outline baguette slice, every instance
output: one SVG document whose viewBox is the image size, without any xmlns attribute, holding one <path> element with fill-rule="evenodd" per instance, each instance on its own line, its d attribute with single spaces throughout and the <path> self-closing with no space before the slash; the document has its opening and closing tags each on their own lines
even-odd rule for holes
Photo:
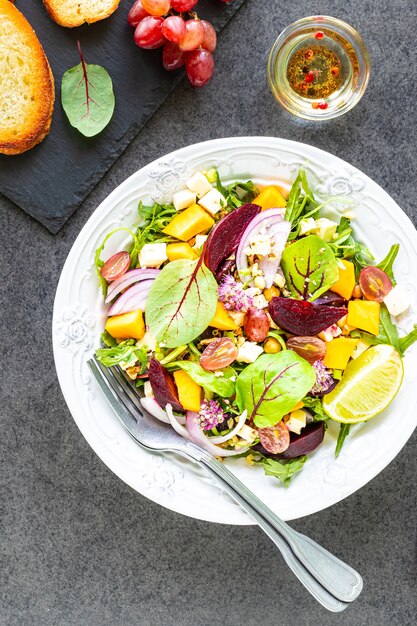
<svg viewBox="0 0 417 626">
<path fill-rule="evenodd" d="M 118 7 L 120 0 L 44 0 L 44 3 L 52 19 L 60 25 L 66 27 L 71 28 L 79 26 L 84 23 L 92 23 L 109 17 Z"/>
<path fill-rule="evenodd" d="M 10 155 L 19 154 L 28 150 L 43 140 L 50 130 L 54 101 L 54 81 L 47 58 L 35 33 L 26 19 L 9 0 L 0 0 L 0 153 Z"/>
</svg>

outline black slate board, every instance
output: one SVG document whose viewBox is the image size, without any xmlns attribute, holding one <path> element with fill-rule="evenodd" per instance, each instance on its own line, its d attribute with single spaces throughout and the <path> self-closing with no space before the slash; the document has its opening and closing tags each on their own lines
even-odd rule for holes
<svg viewBox="0 0 417 626">
<path fill-rule="evenodd" d="M 22 11 L 37 33 L 48 57 L 55 78 L 56 101 L 51 132 L 43 143 L 24 154 L 16 156 L 0 156 L 0 191 L 54 233 L 58 231 L 146 122 L 183 77 L 183 71 L 172 73 L 165 72 L 162 67 L 160 50 L 151 51 L 138 49 L 133 42 L 133 30 L 127 25 L 127 15 L 133 0 L 123 0 L 114 15 L 103 21 L 73 29 L 62 28 L 52 21 L 40 0 L 25 3 L 18 0 L 16 6 Z M 98 137 L 86 139 L 70 126 L 60 104 L 60 82 L 64 72 L 79 63 L 76 45 L 79 38 L 87 62 L 104 65 L 112 77 L 116 99 L 115 113 L 108 127 Z M 218 31 L 222 29 L 245 0 L 234 0 L 230 5 L 214 0 L 202 0 L 196 7 L 201 18 L 209 19 Z"/>
</svg>

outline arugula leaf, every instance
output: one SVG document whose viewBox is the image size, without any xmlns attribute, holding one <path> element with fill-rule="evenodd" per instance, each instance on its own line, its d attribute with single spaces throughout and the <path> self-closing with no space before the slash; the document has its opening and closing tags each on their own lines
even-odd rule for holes
<svg viewBox="0 0 417 626">
<path fill-rule="evenodd" d="M 273 426 L 285 415 L 304 397 L 314 384 L 316 379 L 314 368 L 305 360 L 290 349 L 276 354 L 264 354 L 258 357 L 254 363 L 250 364 L 239 374 L 236 384 L 236 401 L 241 413 L 246 408 L 248 412 L 248 419 L 253 420 L 256 426 L 261 427 Z"/>
<path fill-rule="evenodd" d="M 243 204 L 252 202 L 259 192 L 255 184 L 251 181 L 247 181 L 246 183 L 242 182 L 238 182 L 231 185 L 226 188 L 225 193 L 225 197 L 228 207 L 232 209 L 237 208 L 243 205 Z"/>
<path fill-rule="evenodd" d="M 106 330 L 105 329 L 101 335 L 101 339 L 104 344 L 108 347 L 115 347 L 120 344 L 118 344 L 116 339 L 112 337 L 108 331 Z"/>
<path fill-rule="evenodd" d="M 142 222 L 136 232 L 136 238 L 133 246 L 130 251 L 131 259 L 131 268 L 136 266 L 139 253 L 145 244 L 149 243 L 160 242 L 160 243 L 172 241 L 172 238 L 164 233 L 162 231 L 176 213 L 174 205 L 161 205 L 157 203 L 149 206 L 140 202 L 138 208 L 138 212 Z"/>
<path fill-rule="evenodd" d="M 396 284 L 395 278 L 393 272 L 393 265 L 396 258 L 398 254 L 400 248 L 400 244 L 393 244 L 390 249 L 387 255 L 377 266 L 377 267 L 385 272 L 390 278 L 393 285 L 395 286 Z"/>
<path fill-rule="evenodd" d="M 104 249 L 106 243 L 116 232 L 125 231 L 129 233 L 133 239 L 133 249 L 137 244 L 136 234 L 126 227 L 118 227 L 106 235 L 100 246 L 96 249 L 94 259 L 97 274 L 101 285 L 102 291 L 104 298 L 107 294 L 107 282 L 102 276 L 100 271 L 104 264 L 101 258 L 101 254 Z M 132 261 L 133 261 L 131 252 L 129 252 L 131 259 L 131 268 L 132 266 Z"/>
<path fill-rule="evenodd" d="M 205 390 L 213 392 L 223 397 L 229 397 L 235 394 L 235 383 L 230 378 L 236 375 L 236 372 L 230 367 L 221 370 L 222 376 L 216 376 L 214 372 L 210 372 L 204 369 L 199 363 L 188 361 L 179 361 L 171 364 L 187 372 L 191 379 L 198 384 L 202 386 Z"/>
<path fill-rule="evenodd" d="M 164 343 L 166 347 L 173 348 L 186 344 L 198 337 L 208 326 L 214 317 L 216 309 L 218 285 L 213 275 L 204 264 L 202 257 L 195 261 L 183 259 L 171 262 L 164 267 L 152 285 L 146 303 L 146 320 L 151 333 L 160 343 Z"/>
<path fill-rule="evenodd" d="M 309 396 L 307 396 L 302 399 L 305 408 L 310 410 L 313 415 L 314 421 L 326 421 L 328 418 L 327 414 L 324 411 L 321 398 L 316 398 Z"/>
<path fill-rule="evenodd" d="M 338 280 L 339 274 L 337 261 L 330 247 L 319 237 L 315 235 L 311 235 L 302 238 L 288 246 L 282 254 L 281 266 L 289 289 L 293 297 L 312 301 L 330 288 Z"/>
<path fill-rule="evenodd" d="M 280 461 L 269 458 L 262 458 L 262 465 L 266 475 L 273 476 L 279 479 L 285 486 L 289 485 L 291 477 L 302 469 L 307 459 L 306 455 L 286 461 Z"/>
<path fill-rule="evenodd" d="M 146 370 L 148 362 L 147 351 L 145 347 L 138 348 L 135 344 L 135 340 L 129 339 L 113 347 L 97 349 L 96 354 L 97 359 L 106 367 L 111 367 L 123 363 L 128 363 L 130 367 L 134 365 L 139 361 L 141 368 L 140 374 L 145 372 Z"/>
<path fill-rule="evenodd" d="M 299 230 L 299 225 L 301 220 L 313 216 L 318 217 L 320 208 L 314 198 L 314 196 L 309 186 L 304 168 L 300 167 L 296 178 L 291 188 L 286 206 L 285 219 L 291 223 L 292 227 L 289 239 L 292 240 L 298 236 Z"/>
<path fill-rule="evenodd" d="M 417 341 L 417 324 L 415 324 L 413 329 L 406 336 L 399 338 L 400 353 L 403 355 L 406 350 L 415 342 Z"/>
<path fill-rule="evenodd" d="M 335 457 L 337 458 L 339 455 L 345 440 L 347 437 L 349 433 L 351 424 L 347 424 L 341 423 L 335 451 Z"/>
<path fill-rule="evenodd" d="M 61 102 L 70 124 L 86 137 L 92 137 L 101 132 L 109 123 L 113 115 L 115 104 L 115 99 L 111 77 L 103 67 L 85 63 L 79 41 L 77 43 L 81 63 L 65 72 L 62 79 L 61 92 Z"/>
</svg>

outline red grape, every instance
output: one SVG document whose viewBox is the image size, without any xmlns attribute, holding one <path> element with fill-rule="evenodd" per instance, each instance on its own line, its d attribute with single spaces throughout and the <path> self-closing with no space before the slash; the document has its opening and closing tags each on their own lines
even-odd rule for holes
<svg viewBox="0 0 417 626">
<path fill-rule="evenodd" d="M 290 446 L 290 434 L 288 429 L 284 423 L 281 421 L 272 427 L 259 428 L 259 433 L 260 443 L 269 453 L 276 454 L 284 452 Z"/>
<path fill-rule="evenodd" d="M 186 71 L 187 77 L 192 86 L 197 87 L 203 87 L 210 79 L 214 70 L 214 61 L 212 53 L 206 50 L 201 49 L 195 50 L 189 53 L 186 60 Z"/>
<path fill-rule="evenodd" d="M 204 38 L 204 28 L 200 20 L 196 19 L 192 19 L 185 22 L 185 33 L 179 44 L 180 49 L 186 51 L 191 51 L 196 49 L 201 46 Z"/>
<path fill-rule="evenodd" d="M 198 0 L 171 0 L 171 5 L 174 10 L 180 12 L 184 12 L 189 11 L 197 4 Z"/>
<path fill-rule="evenodd" d="M 205 20 L 200 20 L 204 30 L 204 37 L 202 42 L 201 47 L 210 52 L 212 52 L 215 50 L 217 42 L 217 37 L 216 32 L 214 28 L 211 23 Z"/>
<path fill-rule="evenodd" d="M 167 42 L 163 49 L 162 60 L 164 68 L 168 71 L 173 71 L 181 67 L 185 64 L 187 53 L 180 50 L 178 46 L 171 42 Z"/>
<path fill-rule="evenodd" d="M 164 21 L 162 28 L 162 32 L 166 39 L 174 43 L 178 44 L 183 37 L 186 29 L 185 25 L 185 21 L 179 16 L 168 16 Z"/>
<path fill-rule="evenodd" d="M 143 7 L 150 15 L 155 16 L 162 16 L 166 14 L 171 9 L 171 4 L 170 0 L 142 0 Z"/>
<path fill-rule="evenodd" d="M 361 270 L 359 278 L 359 285 L 366 299 L 371 301 L 382 302 L 385 297 L 391 290 L 393 286 L 389 276 L 382 270 L 377 267 L 372 266 L 368 266 Z"/>
<path fill-rule="evenodd" d="M 128 22 L 131 27 L 136 27 L 143 18 L 149 15 L 144 9 L 141 0 L 136 0 L 132 6 L 128 14 Z"/>
<path fill-rule="evenodd" d="M 158 48 L 164 44 L 165 40 L 162 34 L 163 17 L 147 16 L 139 23 L 135 30 L 134 37 L 135 44 L 141 48 L 150 49 Z"/>
<path fill-rule="evenodd" d="M 129 269 L 130 263 L 130 257 L 129 253 L 125 251 L 121 251 L 111 256 L 104 264 L 100 270 L 101 275 L 107 282 L 111 282 L 121 277 Z"/>
</svg>

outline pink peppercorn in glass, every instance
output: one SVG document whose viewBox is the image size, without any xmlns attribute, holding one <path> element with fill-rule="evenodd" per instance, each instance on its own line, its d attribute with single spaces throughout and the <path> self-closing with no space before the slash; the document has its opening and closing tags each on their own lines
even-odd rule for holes
<svg viewBox="0 0 417 626">
<path fill-rule="evenodd" d="M 325 16 L 312 16 L 296 21 L 285 29 L 279 36 L 272 47 L 268 61 L 268 81 L 272 92 L 278 102 L 292 114 L 310 120 L 327 120 L 340 116 L 355 106 L 365 92 L 369 80 L 370 70 L 370 61 L 368 52 L 359 34 L 350 25 L 336 18 Z"/>
</svg>

